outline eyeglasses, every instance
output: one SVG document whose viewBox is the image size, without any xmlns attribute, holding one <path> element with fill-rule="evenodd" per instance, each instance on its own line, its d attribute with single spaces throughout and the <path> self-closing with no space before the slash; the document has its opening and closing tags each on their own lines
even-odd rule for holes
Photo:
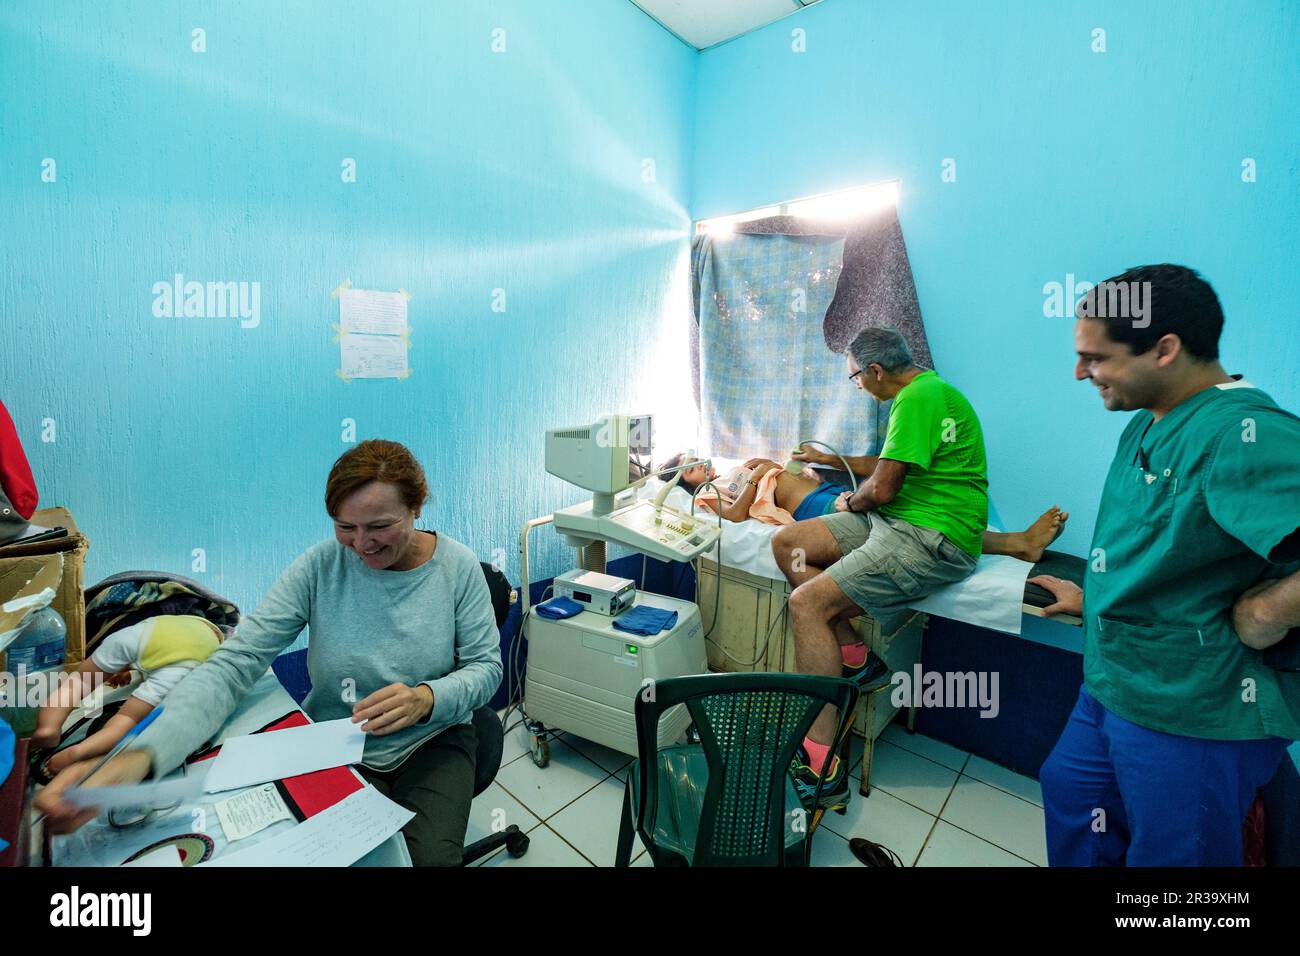
<svg viewBox="0 0 1300 956">
<path fill-rule="evenodd" d="M 860 369 L 853 373 L 848 376 L 851 382 L 863 373 L 864 369 Z"/>
</svg>

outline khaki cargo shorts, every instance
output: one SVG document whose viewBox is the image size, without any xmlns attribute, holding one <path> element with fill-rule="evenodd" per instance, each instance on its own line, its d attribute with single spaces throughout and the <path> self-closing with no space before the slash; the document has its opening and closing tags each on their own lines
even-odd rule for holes
<svg viewBox="0 0 1300 956">
<path fill-rule="evenodd" d="M 975 569 L 977 559 L 959 548 L 940 532 L 875 512 L 837 512 L 821 516 L 839 545 L 843 557 L 825 571 L 857 606 L 877 619 L 885 630 L 892 630 L 901 624 L 912 603 L 925 597 L 947 584 L 964 579 Z"/>
</svg>

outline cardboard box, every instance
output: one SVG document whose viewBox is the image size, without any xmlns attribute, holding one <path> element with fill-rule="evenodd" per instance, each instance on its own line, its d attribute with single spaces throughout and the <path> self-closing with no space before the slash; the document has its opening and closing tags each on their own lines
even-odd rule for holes
<svg viewBox="0 0 1300 956">
<path fill-rule="evenodd" d="M 90 543 L 79 531 L 69 511 L 63 507 L 37 510 L 31 518 L 31 523 L 48 527 L 64 527 L 68 533 L 66 537 L 26 544 L 16 543 L 0 547 L 0 607 L 15 597 L 50 586 L 57 592 L 50 606 L 61 614 L 67 626 L 65 669 L 72 669 L 85 657 L 85 637 L 84 559 Z M 0 611 L 0 633 L 8 629 Z M 7 665 L 0 653 L 0 669 Z"/>
</svg>

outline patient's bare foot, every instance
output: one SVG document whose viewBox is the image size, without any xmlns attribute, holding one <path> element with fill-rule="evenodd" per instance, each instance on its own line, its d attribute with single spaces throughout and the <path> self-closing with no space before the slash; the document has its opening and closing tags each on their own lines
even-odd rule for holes
<svg viewBox="0 0 1300 956">
<path fill-rule="evenodd" d="M 1068 512 L 1063 511 L 1057 506 L 1053 506 L 1045 512 L 1023 532 L 1015 536 L 1017 552 L 1016 556 L 1031 563 L 1039 561 L 1047 547 L 1057 539 L 1064 529 L 1069 516 Z"/>
</svg>

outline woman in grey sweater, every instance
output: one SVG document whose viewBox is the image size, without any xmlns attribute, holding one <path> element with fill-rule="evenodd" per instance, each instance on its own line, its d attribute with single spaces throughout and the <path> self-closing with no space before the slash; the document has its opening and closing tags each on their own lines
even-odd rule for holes
<svg viewBox="0 0 1300 956">
<path fill-rule="evenodd" d="M 335 525 L 335 538 L 311 547 L 283 572 L 254 611 L 239 624 L 235 635 L 170 691 L 162 715 L 141 734 L 136 745 L 95 775 L 98 784 L 124 783 L 167 774 L 215 734 L 274 658 L 309 627 L 308 667 L 313 689 L 302 705 L 313 721 L 351 717 L 368 735 L 360 772 L 377 788 L 416 814 L 403 830 L 415 865 L 459 865 L 472 797 L 476 737 L 469 715 L 493 695 L 502 677 L 499 639 L 488 589 L 477 557 L 461 542 L 413 527 L 429 492 L 422 468 L 407 448 L 395 442 L 368 439 L 337 459 L 327 480 L 326 507 Z M 65 806 L 59 795 L 90 768 L 85 764 L 67 768 L 36 800 L 53 833 L 75 828 L 94 816 Z"/>
</svg>

